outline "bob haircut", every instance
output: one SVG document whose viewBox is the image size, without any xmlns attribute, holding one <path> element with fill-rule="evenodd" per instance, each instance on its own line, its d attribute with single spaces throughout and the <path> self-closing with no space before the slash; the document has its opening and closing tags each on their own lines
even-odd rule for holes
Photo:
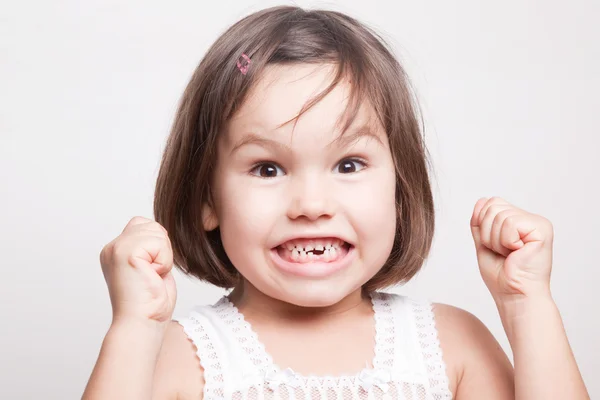
<svg viewBox="0 0 600 400">
<path fill-rule="evenodd" d="M 202 205 L 212 205 L 210 184 L 216 161 L 218 137 L 224 132 L 228 122 L 240 107 L 265 66 L 276 64 L 292 65 L 302 63 L 335 65 L 335 76 L 330 86 L 308 103 L 294 119 L 322 99 L 346 76 L 352 81 L 343 132 L 350 126 L 362 101 L 369 101 L 387 135 L 395 167 L 396 183 L 396 232 L 392 250 L 385 264 L 363 287 L 367 292 L 409 281 L 421 268 L 430 250 L 434 229 L 434 206 L 428 172 L 428 154 L 421 132 L 420 118 L 405 71 L 380 36 L 358 21 L 340 12 L 324 10 L 310 10 L 289 6 L 278 6 L 256 12 L 240 20 L 224 32 L 210 48 L 194 72 L 182 96 L 164 152 L 156 184 L 154 207 L 155 219 L 170 233 L 175 265 L 185 273 L 223 288 L 232 288 L 240 281 L 240 275 L 227 257 L 221 241 L 219 228 L 205 232 L 202 220 Z M 247 71 L 237 65 L 246 59 L 242 54 L 252 59 Z"/>
</svg>

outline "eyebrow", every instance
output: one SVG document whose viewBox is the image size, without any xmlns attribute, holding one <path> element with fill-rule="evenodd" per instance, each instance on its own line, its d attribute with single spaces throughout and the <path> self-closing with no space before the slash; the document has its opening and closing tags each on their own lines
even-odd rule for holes
<svg viewBox="0 0 600 400">
<path fill-rule="evenodd" d="M 245 135 L 242 139 L 235 144 L 230 152 L 230 156 L 234 153 L 240 148 L 246 145 L 252 144 L 267 148 L 270 148 L 286 152 L 291 152 L 291 148 L 284 144 L 275 140 L 264 137 L 258 135 L 253 133 L 250 133 Z"/>
<path fill-rule="evenodd" d="M 384 144 L 379 135 L 374 132 L 373 131 L 370 126 L 365 124 L 366 125 L 362 125 L 355 129 L 350 129 L 351 133 L 345 133 L 337 138 L 335 140 L 328 144 L 328 148 L 332 146 L 336 143 L 339 148 L 345 148 L 355 143 L 359 140 L 364 137 L 375 139 L 381 146 L 385 147 Z"/>
<path fill-rule="evenodd" d="M 254 133 L 248 133 L 240 140 L 235 144 L 230 152 L 230 156 L 245 145 L 253 144 L 263 147 L 286 152 L 292 152 L 292 149 L 287 145 L 275 140 L 258 135 Z M 327 147 L 331 147 L 335 145 L 340 148 L 348 147 L 362 138 L 367 137 L 375 139 L 380 145 L 384 146 L 384 145 L 380 137 L 370 129 L 369 125 L 363 125 L 356 129 L 351 129 L 352 133 L 348 134 L 343 134 L 328 144 Z"/>
</svg>

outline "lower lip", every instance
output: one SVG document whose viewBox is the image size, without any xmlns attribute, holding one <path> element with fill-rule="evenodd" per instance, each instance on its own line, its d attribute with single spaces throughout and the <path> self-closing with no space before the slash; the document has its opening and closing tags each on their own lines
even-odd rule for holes
<svg viewBox="0 0 600 400">
<path fill-rule="evenodd" d="M 276 267 L 286 273 L 300 277 L 311 278 L 324 278 L 334 274 L 339 271 L 344 269 L 350 266 L 355 256 L 355 247 L 350 247 L 346 254 L 341 258 L 331 262 L 312 262 L 300 263 L 290 262 L 281 258 L 278 253 L 277 249 L 273 249 L 270 251 L 272 259 Z"/>
</svg>

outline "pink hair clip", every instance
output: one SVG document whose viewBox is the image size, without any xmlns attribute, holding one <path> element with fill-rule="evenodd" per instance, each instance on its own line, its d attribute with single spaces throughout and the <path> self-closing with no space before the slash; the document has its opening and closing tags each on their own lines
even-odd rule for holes
<svg viewBox="0 0 600 400">
<path fill-rule="evenodd" d="M 249 67 L 251 63 L 251 60 L 244 52 L 240 57 L 237 62 L 237 66 L 243 75 L 246 75 L 248 71 Z"/>
</svg>

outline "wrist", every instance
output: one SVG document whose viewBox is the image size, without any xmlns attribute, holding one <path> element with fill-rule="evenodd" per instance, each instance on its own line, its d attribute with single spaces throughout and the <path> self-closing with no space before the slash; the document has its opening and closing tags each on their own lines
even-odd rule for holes
<svg viewBox="0 0 600 400">
<path fill-rule="evenodd" d="M 525 333 L 547 320 L 552 319 L 558 314 L 558 309 L 554 300 L 549 292 L 535 296 L 517 295 L 496 302 L 501 320 L 510 342 L 512 343 Z"/>
<path fill-rule="evenodd" d="M 555 305 L 554 299 L 549 291 L 545 291 L 534 295 L 514 295 L 505 297 L 498 299 L 494 299 L 497 307 L 500 314 L 501 318 L 508 320 L 518 320 L 540 307 L 549 307 Z"/>
<path fill-rule="evenodd" d="M 134 316 L 126 315 L 113 315 L 111 324 L 111 328 L 123 328 L 141 330 L 147 330 L 158 331 L 165 330 L 171 321 L 160 321 L 153 319 Z"/>
<path fill-rule="evenodd" d="M 109 329 L 109 334 L 116 336 L 124 336 L 136 338 L 135 340 L 140 340 L 145 341 L 162 343 L 168 325 L 169 324 L 152 320 L 120 317 L 113 317 L 113 319 Z"/>
</svg>

